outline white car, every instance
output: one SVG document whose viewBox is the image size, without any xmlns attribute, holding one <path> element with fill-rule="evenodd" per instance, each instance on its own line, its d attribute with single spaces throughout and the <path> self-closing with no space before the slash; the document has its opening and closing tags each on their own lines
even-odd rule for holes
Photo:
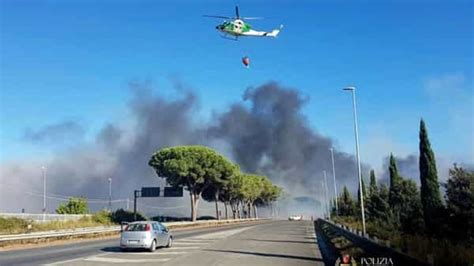
<svg viewBox="0 0 474 266">
<path fill-rule="evenodd" d="M 291 221 L 299 221 L 303 219 L 303 216 L 301 215 L 293 215 L 289 216 L 288 220 Z"/>
<path fill-rule="evenodd" d="M 150 252 L 154 252 L 157 247 L 161 246 L 168 247 L 172 246 L 173 237 L 167 228 L 162 224 L 158 222 L 148 221 L 143 221 L 137 222 L 130 223 L 123 229 L 121 233 L 120 244 L 121 249 L 124 250 L 138 248 L 147 248 Z"/>
</svg>

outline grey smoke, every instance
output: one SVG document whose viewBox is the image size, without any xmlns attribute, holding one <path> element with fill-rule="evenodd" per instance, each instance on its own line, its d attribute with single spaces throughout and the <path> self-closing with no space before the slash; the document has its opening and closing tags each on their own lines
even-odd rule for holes
<svg viewBox="0 0 474 266">
<path fill-rule="evenodd" d="M 61 142 L 71 140 L 76 140 L 76 141 L 84 136 L 85 130 L 80 124 L 74 121 L 70 120 L 66 120 L 55 124 L 47 125 L 39 129 L 35 130 L 29 128 L 25 129 L 23 137 L 24 140 L 34 143 L 38 143 L 40 144 L 44 143 Z"/>
<path fill-rule="evenodd" d="M 397 168 L 399 173 L 403 178 L 410 179 L 414 180 L 419 186 L 420 184 L 419 175 L 418 156 L 413 154 L 403 157 L 394 155 L 397 163 Z M 387 185 L 389 184 L 390 175 L 388 170 L 389 166 L 389 156 L 385 156 L 383 160 L 383 171 L 381 177 L 381 182 Z"/>
<path fill-rule="evenodd" d="M 419 168 L 419 159 L 418 155 L 410 154 L 406 156 L 395 156 L 396 161 L 399 174 L 404 178 L 414 180 L 420 187 Z M 444 183 L 449 177 L 449 169 L 453 168 L 454 164 L 452 160 L 448 160 L 442 157 L 436 157 L 436 162 L 438 174 L 438 178 L 440 183 Z M 383 172 L 379 178 L 381 182 L 387 185 L 389 184 L 389 156 L 386 156 L 383 160 Z M 474 164 L 462 162 L 456 164 L 459 166 L 472 171 L 474 168 Z"/>
<path fill-rule="evenodd" d="M 311 197 L 316 202 L 322 200 L 321 182 L 323 169 L 328 172 L 329 195 L 333 196 L 330 154 L 329 148 L 333 146 L 333 141 L 329 137 L 321 135 L 310 127 L 307 118 L 302 112 L 302 107 L 310 100 L 305 98 L 296 90 L 282 87 L 276 83 L 269 83 L 245 91 L 243 100 L 232 105 L 224 113 L 215 113 L 211 121 L 202 121 L 199 116 L 198 99 L 193 93 L 185 89 L 182 84 L 177 84 L 180 97 L 171 100 L 154 94 L 151 84 L 135 82 L 131 84 L 132 99 L 129 103 L 130 116 L 123 121 L 112 121 L 106 124 L 95 138 L 95 143 L 83 144 L 59 152 L 47 163 L 48 171 L 48 193 L 67 195 L 86 196 L 90 198 L 108 198 L 108 178 L 113 177 L 113 198 L 131 198 L 133 190 L 145 186 L 165 185 L 164 180 L 158 179 L 147 163 L 151 155 L 157 150 L 167 146 L 197 144 L 207 145 L 213 147 L 240 164 L 243 171 L 260 173 L 268 176 L 276 183 L 282 186 L 290 197 Z M 26 191 L 37 191 L 42 183 L 40 168 L 43 162 L 36 158 L 32 163 L 24 164 L 17 162 L 4 163 L 1 169 L 1 181 L 2 186 L 0 208 L 15 211 L 25 207 L 30 211 L 41 210 L 40 201 L 29 193 L 26 197 L 20 197 Z M 339 189 L 344 183 L 355 192 L 357 185 L 354 156 L 335 150 L 335 160 Z M 161 213 L 188 215 L 188 209 L 189 201 L 186 197 L 181 199 L 171 199 L 163 198 L 150 200 L 140 199 L 141 203 L 166 207 L 158 210 L 147 210 Z M 43 138 L 49 138 L 46 128 L 31 134 Z M 318 206 L 305 210 L 305 215 L 314 214 Z M 105 207 L 106 202 L 90 206 L 95 209 Z M 16 202 L 6 202 L 10 197 L 18 197 Z M 206 214 L 206 203 L 199 207 Z M 58 202 L 51 199 L 50 204 L 54 205 Z M 298 205 L 285 204 L 297 209 Z M 207 213 L 212 215 L 212 205 Z"/>
</svg>

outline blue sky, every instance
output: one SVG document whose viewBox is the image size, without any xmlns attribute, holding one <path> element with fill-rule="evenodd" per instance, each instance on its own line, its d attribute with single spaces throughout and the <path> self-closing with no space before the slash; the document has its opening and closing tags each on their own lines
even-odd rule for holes
<svg viewBox="0 0 474 266">
<path fill-rule="evenodd" d="M 362 158 L 373 164 L 381 163 L 382 158 L 392 151 L 403 156 L 417 151 L 419 117 L 425 117 L 433 146 L 438 154 L 451 160 L 474 163 L 473 124 L 473 5 L 468 1 L 409 2 L 405 1 L 303 1 L 295 3 L 291 1 L 213 1 L 209 2 L 161 1 L 76 1 L 1 1 L 0 91 L 0 162 L 48 155 L 56 147 L 38 146 L 24 141 L 25 130 L 40 128 L 67 120 L 77 120 L 86 127 L 86 138 L 91 138 L 106 122 L 121 119 L 126 113 L 126 103 L 130 96 L 127 84 L 134 79 L 154 81 L 158 93 L 171 97 L 178 96 L 170 84 L 177 78 L 196 91 L 200 99 L 202 117 L 209 117 L 211 110 L 224 110 L 230 103 L 241 100 L 243 92 L 248 86 L 257 86 L 271 80 L 299 90 L 310 99 L 304 111 L 314 129 L 335 139 L 340 149 L 352 153 L 354 149 L 350 96 L 340 89 L 349 84 L 357 86 Z M 284 28 L 277 39 L 244 39 L 237 42 L 222 39 L 213 27 L 222 21 L 202 17 L 203 14 L 233 15 L 234 4 L 239 4 L 242 16 L 264 16 L 270 19 L 251 22 L 255 29 L 270 30 L 284 23 Z M 240 61 L 245 54 L 251 58 L 251 69 L 243 68 Z"/>
</svg>

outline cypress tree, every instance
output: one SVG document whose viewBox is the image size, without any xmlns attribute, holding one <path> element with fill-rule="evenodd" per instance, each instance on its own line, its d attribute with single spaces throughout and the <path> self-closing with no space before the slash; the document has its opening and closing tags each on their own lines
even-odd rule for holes
<svg viewBox="0 0 474 266">
<path fill-rule="evenodd" d="M 367 194 L 367 193 L 364 179 L 362 176 L 361 180 L 362 186 L 362 193 L 364 197 L 364 199 L 365 201 L 368 195 Z M 357 193 L 358 199 L 358 208 L 360 208 L 360 188 L 359 188 Z"/>
<path fill-rule="evenodd" d="M 371 170 L 370 173 L 370 177 L 369 194 L 370 196 L 376 193 L 377 193 L 377 187 L 375 174 L 374 170 Z"/>
<path fill-rule="evenodd" d="M 440 194 L 435 157 L 428 137 L 428 133 L 423 118 L 420 122 L 419 143 L 419 165 L 421 189 L 421 200 L 423 207 L 424 218 L 427 229 L 433 234 L 436 230 L 436 221 L 442 209 L 443 205 Z"/>
<path fill-rule="evenodd" d="M 391 214 L 390 207 L 388 203 L 388 196 L 389 192 L 387 188 L 384 184 L 381 184 L 380 188 L 376 189 L 376 193 L 371 193 L 370 198 L 368 202 L 367 211 L 368 215 L 372 222 L 379 222 L 383 224 L 387 225 L 391 224 Z"/>
<path fill-rule="evenodd" d="M 339 215 L 344 216 L 350 216 L 354 215 L 354 203 L 352 198 L 346 186 L 344 186 L 342 195 L 341 196 L 339 199 Z"/>
<path fill-rule="evenodd" d="M 399 187 L 401 182 L 401 178 L 399 175 L 397 166 L 396 161 L 392 153 L 390 154 L 389 165 L 390 180 L 389 197 L 389 203 L 391 208 L 394 208 L 399 202 Z"/>
</svg>

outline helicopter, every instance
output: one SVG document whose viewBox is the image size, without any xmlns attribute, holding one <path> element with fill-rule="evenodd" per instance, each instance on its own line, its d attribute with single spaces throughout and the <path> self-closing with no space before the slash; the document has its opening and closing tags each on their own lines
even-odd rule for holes
<svg viewBox="0 0 474 266">
<path fill-rule="evenodd" d="M 244 36 L 253 37 L 277 37 L 283 27 L 283 25 L 276 29 L 270 32 L 253 30 L 250 24 L 247 23 L 243 20 L 251 20 L 264 19 L 261 17 L 240 17 L 239 10 L 238 6 L 235 6 L 235 17 L 221 16 L 207 15 L 203 15 L 206 17 L 219 18 L 226 19 L 223 23 L 216 26 L 216 29 L 224 34 L 222 37 L 227 39 L 236 40 L 240 37 Z M 229 35 L 234 38 L 228 38 Z M 230 19 L 232 21 L 226 21 Z"/>
</svg>

